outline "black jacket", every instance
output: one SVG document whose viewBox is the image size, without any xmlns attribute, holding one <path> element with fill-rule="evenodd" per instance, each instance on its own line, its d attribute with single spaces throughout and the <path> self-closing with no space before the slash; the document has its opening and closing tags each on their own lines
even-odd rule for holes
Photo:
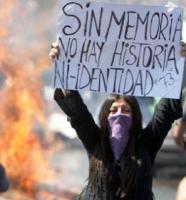
<svg viewBox="0 0 186 200">
<path fill-rule="evenodd" d="M 139 140 L 139 144 L 140 154 L 139 158 L 140 166 L 138 175 L 139 177 L 139 184 L 135 191 L 128 194 L 125 197 L 119 198 L 116 194 L 121 185 L 119 173 L 120 173 L 120 168 L 124 166 L 121 158 L 121 163 L 114 163 L 113 159 L 107 158 L 106 159 L 99 156 L 99 152 L 104 150 L 102 147 L 101 130 L 95 123 L 92 116 L 89 112 L 86 106 L 83 102 L 80 95 L 77 91 L 69 91 L 65 97 L 60 89 L 56 89 L 54 97 L 58 104 L 61 108 L 66 114 L 68 116 L 72 126 L 76 131 L 79 137 L 88 153 L 89 159 L 89 170 L 92 166 L 92 161 L 95 156 L 100 161 L 98 166 L 96 168 L 96 187 L 93 187 L 92 183 L 89 180 L 87 186 L 83 190 L 78 199 L 87 200 L 117 200 L 121 199 L 126 200 L 153 200 L 152 185 L 152 168 L 154 163 L 155 157 L 163 142 L 168 132 L 171 127 L 172 122 L 176 119 L 182 117 L 182 108 L 180 100 L 168 99 L 162 99 L 159 103 L 156 108 L 152 119 L 149 123 L 146 128 L 142 130 Z M 110 187 L 108 187 L 102 174 L 100 173 L 102 169 L 108 167 L 108 172 L 113 178 L 112 182 Z M 89 171 L 89 177 L 91 176 L 90 169 Z"/>
</svg>

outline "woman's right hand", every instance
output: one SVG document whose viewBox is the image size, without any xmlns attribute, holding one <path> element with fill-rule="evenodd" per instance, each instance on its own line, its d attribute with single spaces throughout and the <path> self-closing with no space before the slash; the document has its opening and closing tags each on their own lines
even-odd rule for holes
<svg viewBox="0 0 186 200">
<path fill-rule="evenodd" d="M 60 49 L 58 43 L 54 42 L 53 44 L 52 42 L 51 49 L 49 54 L 49 58 L 53 60 L 57 58 L 57 60 L 60 52 Z"/>
<path fill-rule="evenodd" d="M 182 56 L 186 58 L 186 43 L 185 42 L 181 42 L 181 52 L 180 52 Z"/>
</svg>

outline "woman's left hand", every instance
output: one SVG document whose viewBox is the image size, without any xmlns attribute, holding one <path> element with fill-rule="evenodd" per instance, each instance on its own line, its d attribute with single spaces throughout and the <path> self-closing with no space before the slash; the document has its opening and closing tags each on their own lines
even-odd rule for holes
<svg viewBox="0 0 186 200">
<path fill-rule="evenodd" d="M 181 55 L 185 57 L 186 57 L 186 43 L 182 42 L 181 43 Z"/>
</svg>

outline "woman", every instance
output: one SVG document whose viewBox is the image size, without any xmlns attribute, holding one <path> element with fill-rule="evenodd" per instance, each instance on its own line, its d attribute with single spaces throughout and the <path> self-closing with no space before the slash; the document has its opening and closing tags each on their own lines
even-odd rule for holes
<svg viewBox="0 0 186 200">
<path fill-rule="evenodd" d="M 153 200 L 152 185 L 152 169 L 156 155 L 162 144 L 174 120 L 182 116 L 182 108 L 180 100 L 170 99 L 162 99 L 157 106 L 152 119 L 144 130 L 142 127 L 142 115 L 136 98 L 131 96 L 111 95 L 107 98 L 102 107 L 99 116 L 99 126 L 96 125 L 91 114 L 89 112 L 80 95 L 77 91 L 63 91 L 60 89 L 56 89 L 54 97 L 58 104 L 68 117 L 72 126 L 76 131 L 88 154 L 89 160 L 89 174 L 88 183 L 78 198 L 81 200 Z M 50 53 L 50 58 L 56 58 L 59 52 L 59 48 L 55 43 Z M 181 55 L 186 56 L 186 45 L 183 43 Z"/>
</svg>

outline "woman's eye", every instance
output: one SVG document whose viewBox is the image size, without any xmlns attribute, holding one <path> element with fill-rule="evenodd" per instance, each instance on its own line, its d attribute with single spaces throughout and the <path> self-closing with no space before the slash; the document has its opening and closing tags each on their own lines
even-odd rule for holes
<svg viewBox="0 0 186 200">
<path fill-rule="evenodd" d="M 110 114 L 111 113 L 113 114 L 117 112 L 117 110 L 110 110 Z"/>
<path fill-rule="evenodd" d="M 124 113 L 128 113 L 126 114 L 131 113 L 131 110 L 128 108 L 124 108 L 122 112 Z"/>
</svg>

